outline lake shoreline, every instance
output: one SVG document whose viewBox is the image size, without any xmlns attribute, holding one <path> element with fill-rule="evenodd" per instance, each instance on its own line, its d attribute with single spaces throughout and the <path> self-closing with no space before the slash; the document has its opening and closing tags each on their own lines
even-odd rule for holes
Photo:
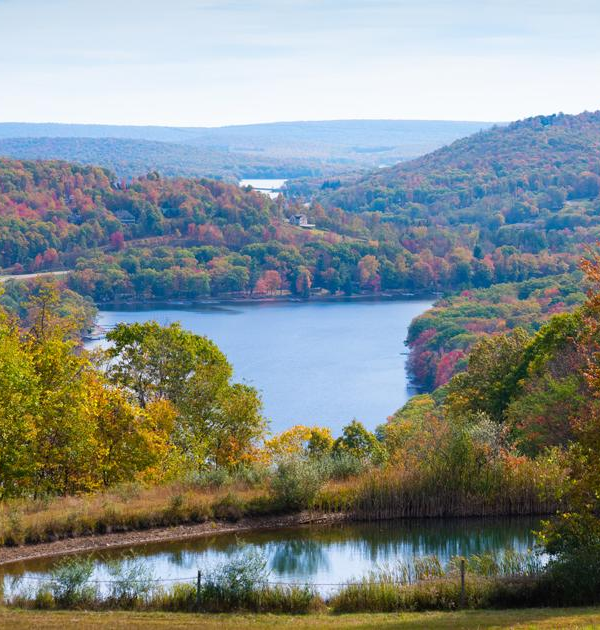
<svg viewBox="0 0 600 630">
<path fill-rule="evenodd" d="M 411 293 L 391 290 L 371 293 L 360 293 L 348 295 L 336 294 L 324 294 L 312 295 L 308 298 L 304 298 L 287 294 L 268 296 L 252 296 L 248 295 L 242 296 L 222 296 L 182 299 L 171 299 L 167 300 L 153 299 L 142 299 L 114 300 L 94 303 L 99 310 L 110 310 L 125 307 L 150 307 L 154 308 L 158 306 L 183 307 L 206 306 L 247 305 L 256 304 L 288 304 L 292 303 L 305 304 L 320 302 L 331 302 L 338 303 L 358 301 L 362 302 L 377 301 L 409 301 L 432 300 L 436 301 L 445 295 L 441 293 L 421 292 Z"/>
<path fill-rule="evenodd" d="M 325 513 L 306 511 L 294 514 L 243 518 L 236 522 L 214 521 L 192 524 L 184 524 L 173 526 L 66 538 L 54 541 L 8 547 L 4 546 L 0 547 L 0 567 L 27 561 L 111 549 L 125 548 L 147 544 L 166 542 L 174 542 L 211 536 L 297 527 L 319 524 L 332 524 L 357 520 L 355 514 L 342 512 L 336 513 Z"/>
</svg>

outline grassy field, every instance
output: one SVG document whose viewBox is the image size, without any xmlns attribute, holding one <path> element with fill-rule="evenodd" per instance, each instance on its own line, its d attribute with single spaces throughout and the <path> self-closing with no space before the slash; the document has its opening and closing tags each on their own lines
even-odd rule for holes
<svg viewBox="0 0 600 630">
<path fill-rule="evenodd" d="M 152 613 L 139 613 L 37 612 L 0 609 L 0 628 L 22 629 L 37 628 L 41 629 L 98 628 L 106 629 L 119 628 L 137 629 L 156 628 L 194 628 L 222 630 L 253 628 L 271 628 L 300 630 L 309 629 L 349 628 L 355 630 L 397 629 L 403 630 L 458 629 L 482 629 L 509 628 L 527 629 L 600 628 L 600 608 L 574 608 L 570 609 L 532 609 L 520 610 L 408 613 L 396 614 L 322 615 L 299 616 L 255 615 L 207 615 Z"/>
</svg>

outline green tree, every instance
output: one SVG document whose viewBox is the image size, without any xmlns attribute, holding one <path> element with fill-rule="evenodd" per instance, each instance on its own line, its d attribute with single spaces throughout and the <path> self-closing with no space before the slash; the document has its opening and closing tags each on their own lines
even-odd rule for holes
<svg viewBox="0 0 600 630">
<path fill-rule="evenodd" d="M 333 452 L 344 452 L 349 453 L 358 459 L 365 460 L 379 461 L 383 458 L 384 452 L 382 447 L 375 435 L 368 431 L 360 421 L 354 420 L 342 429 L 342 436 L 335 441 L 333 448 Z"/>
<path fill-rule="evenodd" d="M 262 403 L 255 389 L 245 385 L 231 383 L 232 369 L 226 358 L 213 342 L 203 337 L 182 330 L 178 323 L 161 328 L 155 321 L 142 324 L 119 324 L 106 338 L 114 344 L 105 352 L 109 363 L 108 374 L 112 382 L 131 391 L 144 409 L 151 401 L 166 400 L 172 404 L 177 414 L 172 440 L 191 466 L 196 469 L 210 463 L 234 467 L 252 454 L 256 441 L 264 435 L 266 423 L 262 415 Z"/>
<path fill-rule="evenodd" d="M 513 376 L 520 365 L 530 338 L 525 330 L 518 328 L 505 335 L 496 335 L 482 338 L 472 349 L 469 357 L 467 370 L 455 376 L 449 383 L 447 403 L 449 409 L 458 415 L 462 415 L 475 412 L 484 412 L 497 422 L 502 422 L 504 411 L 509 402 L 514 391 L 515 384 Z"/>
<path fill-rule="evenodd" d="M 111 345 L 106 351 L 106 357 L 108 361 L 108 376 L 114 383 L 127 388 L 135 395 L 140 405 L 144 407 L 153 400 L 166 399 L 176 402 L 181 400 L 191 379 L 199 372 L 203 374 L 210 373 L 214 380 L 231 376 L 231 369 L 225 357 L 213 342 L 204 337 L 184 331 L 177 322 L 164 327 L 155 322 L 119 324 L 106 336 Z"/>
</svg>

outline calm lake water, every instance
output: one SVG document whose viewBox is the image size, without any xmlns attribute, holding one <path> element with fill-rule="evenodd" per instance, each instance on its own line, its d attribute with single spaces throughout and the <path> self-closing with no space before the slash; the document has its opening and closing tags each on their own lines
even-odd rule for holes
<svg viewBox="0 0 600 630">
<path fill-rule="evenodd" d="M 507 549 L 523 551 L 533 547 L 534 541 L 532 530 L 539 527 L 539 519 L 522 517 L 514 519 L 468 519 L 392 521 L 373 523 L 315 526 L 282 530 L 243 533 L 238 537 L 223 535 L 179 542 L 145 545 L 132 548 L 126 552 L 142 558 L 152 570 L 154 579 L 183 580 L 194 579 L 198 569 L 205 571 L 234 554 L 242 542 L 261 552 L 267 561 L 271 582 L 309 582 L 318 586 L 320 591 L 325 593 L 351 578 L 363 576 L 378 566 L 391 565 L 401 560 L 410 561 L 414 556 L 436 555 L 445 563 L 452 557 L 458 555 L 469 556 L 486 552 L 502 552 Z M 44 578 L 56 563 L 57 559 L 41 559 L 7 566 L 4 571 L 8 579 L 18 576 L 32 578 Z M 124 549 L 95 553 L 95 567 L 93 579 L 100 580 L 110 579 L 106 569 L 106 562 L 124 556 Z"/>
<path fill-rule="evenodd" d="M 251 186 L 257 190 L 263 192 L 272 198 L 276 198 L 279 194 L 279 191 L 288 179 L 241 179 L 239 186 Z"/>
<path fill-rule="evenodd" d="M 431 306 L 431 300 L 347 300 L 325 302 L 271 303 L 159 308 L 139 307 L 129 310 L 104 310 L 99 313 L 98 324 L 109 327 L 119 322 L 139 322 L 155 320 L 162 324 L 179 321 L 184 328 L 209 337 L 223 350 L 234 367 L 236 378 L 257 387 L 262 394 L 266 416 L 272 420 L 272 431 L 280 431 L 295 424 L 316 424 L 328 426 L 336 433 L 355 417 L 372 430 L 405 403 L 414 392 L 406 368 L 407 355 L 404 343 L 411 320 Z"/>
</svg>

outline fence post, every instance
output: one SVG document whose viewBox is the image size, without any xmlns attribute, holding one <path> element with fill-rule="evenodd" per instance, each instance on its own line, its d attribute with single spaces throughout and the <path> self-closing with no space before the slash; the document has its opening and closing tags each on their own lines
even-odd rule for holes
<svg viewBox="0 0 600 630">
<path fill-rule="evenodd" d="M 198 611 L 200 609 L 201 597 L 201 570 L 198 570 L 197 575 L 197 580 L 196 601 L 196 607 Z"/>
<path fill-rule="evenodd" d="M 460 567 L 461 587 L 460 602 L 460 606 L 462 609 L 465 605 L 465 560 L 463 557 L 460 562 Z"/>
</svg>

